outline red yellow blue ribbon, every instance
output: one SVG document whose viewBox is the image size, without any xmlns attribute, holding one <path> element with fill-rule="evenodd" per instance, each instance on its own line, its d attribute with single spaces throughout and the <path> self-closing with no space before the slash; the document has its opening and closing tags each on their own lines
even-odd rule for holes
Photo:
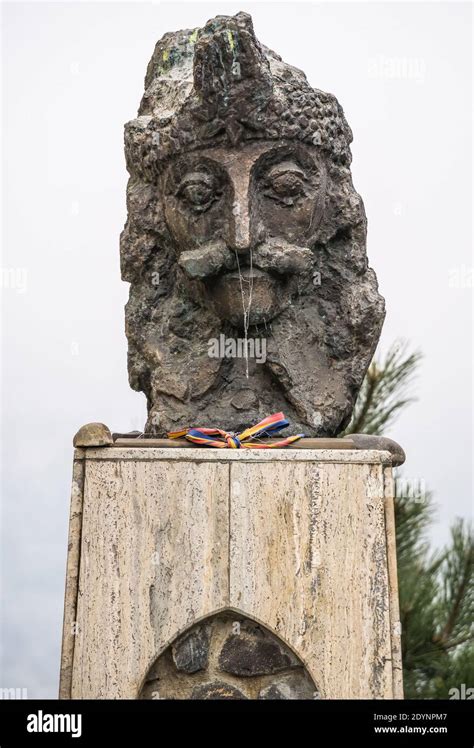
<svg viewBox="0 0 474 748">
<path fill-rule="evenodd" d="M 191 428 L 168 433 L 169 439 L 185 438 L 189 441 L 199 446 L 237 449 L 241 448 L 252 449 L 263 449 L 284 447 L 302 438 L 305 434 L 299 434 L 287 437 L 277 442 L 268 444 L 254 443 L 248 441 L 264 436 L 269 436 L 280 431 L 290 425 L 283 413 L 279 412 L 267 417 L 257 424 L 237 434 L 219 429 L 205 428 Z"/>
</svg>

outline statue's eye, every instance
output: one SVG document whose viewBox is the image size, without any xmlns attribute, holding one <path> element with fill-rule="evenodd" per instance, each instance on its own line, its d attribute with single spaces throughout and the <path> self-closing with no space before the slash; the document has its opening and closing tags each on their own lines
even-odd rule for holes
<svg viewBox="0 0 474 748">
<path fill-rule="evenodd" d="M 183 188 L 181 195 L 189 202 L 194 205 L 203 205 L 209 201 L 213 194 L 212 190 L 209 185 L 208 185 L 203 182 L 188 184 Z"/>
<path fill-rule="evenodd" d="M 300 175 L 294 173 L 288 172 L 276 176 L 271 179 L 270 184 L 271 187 L 276 194 L 283 197 L 286 196 L 295 196 L 303 193 L 304 187 L 302 179 Z"/>
<path fill-rule="evenodd" d="M 215 180 L 212 175 L 205 173 L 194 173 L 186 176 L 182 181 L 178 189 L 177 193 L 180 199 L 186 203 L 190 208 L 197 212 L 202 212 L 208 209 L 213 202 L 219 198 L 220 194 Z"/>
<path fill-rule="evenodd" d="M 286 205 L 293 205 L 299 197 L 306 194 L 305 189 L 305 178 L 303 173 L 298 169 L 277 168 L 271 171 L 267 176 L 265 183 L 265 195 Z"/>
</svg>

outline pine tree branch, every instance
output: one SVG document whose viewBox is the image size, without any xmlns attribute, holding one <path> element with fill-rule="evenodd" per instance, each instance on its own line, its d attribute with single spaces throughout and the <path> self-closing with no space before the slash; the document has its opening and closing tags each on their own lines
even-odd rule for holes
<svg viewBox="0 0 474 748">
<path fill-rule="evenodd" d="M 474 640 L 474 634 L 470 634 L 453 642 L 451 642 L 443 646 L 443 649 L 446 650 L 452 649 L 462 644 L 469 642 L 473 642 Z"/>
<path fill-rule="evenodd" d="M 366 376 L 367 386 L 363 404 L 361 409 L 355 420 L 351 425 L 351 429 L 352 433 L 359 433 L 363 427 L 368 413 L 372 404 L 374 393 L 376 389 L 376 382 L 377 378 L 376 373 L 376 365 L 372 364 L 368 371 Z"/>
<path fill-rule="evenodd" d="M 421 359 L 421 354 L 417 352 L 406 354 L 407 345 L 402 341 L 397 341 L 389 350 L 382 362 L 372 361 L 368 370 L 355 405 L 352 420 L 343 435 L 354 433 L 363 433 L 379 435 L 382 429 L 387 427 L 397 413 L 414 399 L 406 396 L 406 391 Z"/>
<path fill-rule="evenodd" d="M 437 639 L 445 648 L 447 648 L 447 644 L 456 624 L 468 587 L 472 574 L 473 554 L 471 549 L 468 553 L 464 566 L 461 580 L 456 593 L 448 620 L 443 630 Z"/>
</svg>

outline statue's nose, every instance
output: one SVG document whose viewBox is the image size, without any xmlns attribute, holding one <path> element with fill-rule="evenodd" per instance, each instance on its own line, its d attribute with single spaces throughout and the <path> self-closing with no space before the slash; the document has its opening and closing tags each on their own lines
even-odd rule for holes
<svg viewBox="0 0 474 748">
<path fill-rule="evenodd" d="M 231 248 L 240 253 L 249 252 L 251 244 L 250 223 L 250 214 L 247 195 L 242 199 L 235 199 L 232 212 L 233 218 L 230 232 L 229 243 Z"/>
</svg>

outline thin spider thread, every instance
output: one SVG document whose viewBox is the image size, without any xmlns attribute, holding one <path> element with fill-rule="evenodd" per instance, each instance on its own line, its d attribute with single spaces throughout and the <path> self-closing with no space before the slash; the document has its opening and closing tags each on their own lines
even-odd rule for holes
<svg viewBox="0 0 474 748">
<path fill-rule="evenodd" d="M 246 307 L 244 290 L 243 285 L 244 280 L 242 274 L 237 250 L 234 249 L 237 264 L 242 302 L 244 330 L 244 352 L 246 367 L 246 378 L 249 379 L 248 345 L 248 336 L 250 313 L 252 301 L 253 287 L 253 253 L 251 247 L 249 251 L 250 259 L 250 277 L 248 282 L 249 286 L 249 291 L 247 309 Z"/>
</svg>

